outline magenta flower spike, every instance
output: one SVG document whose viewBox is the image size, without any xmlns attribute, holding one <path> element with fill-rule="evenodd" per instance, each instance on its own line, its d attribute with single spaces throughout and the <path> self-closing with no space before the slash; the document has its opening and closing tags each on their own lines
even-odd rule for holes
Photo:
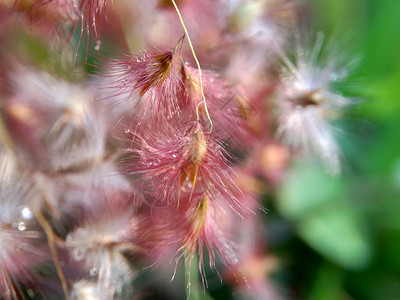
<svg viewBox="0 0 400 300">
<path fill-rule="evenodd" d="M 217 252 L 222 262 L 229 267 L 234 267 L 238 262 L 238 257 L 236 253 L 234 244 L 229 237 L 229 226 L 231 225 L 230 214 L 232 211 L 220 203 L 213 201 L 206 195 L 205 197 L 197 198 L 194 203 L 190 203 L 180 212 L 185 221 L 185 225 L 182 234 L 181 246 L 178 250 L 179 256 L 184 256 L 190 263 L 198 250 L 199 262 L 198 266 L 201 273 L 203 272 L 203 256 L 207 251 L 209 258 L 209 262 L 210 268 L 215 269 L 216 267 L 215 263 L 216 253 Z"/>
<path fill-rule="evenodd" d="M 173 57 L 173 53 L 169 51 L 151 50 L 153 51 L 147 51 L 138 56 L 127 55 L 120 59 L 115 59 L 110 61 L 105 76 L 110 77 L 111 81 L 106 92 L 110 93 L 110 98 L 121 99 L 131 101 L 139 116 L 140 120 L 151 119 L 152 123 L 164 118 L 170 119 L 180 111 L 177 96 L 181 86 L 181 82 L 178 72 L 172 64 Z"/>
<path fill-rule="evenodd" d="M 204 198 L 207 194 L 211 201 L 217 198 L 223 200 L 235 211 L 239 214 L 250 212 L 247 205 L 251 201 L 249 195 L 239 183 L 238 176 L 230 162 L 228 154 L 218 141 L 215 136 L 204 131 L 203 126 L 199 123 L 195 121 L 182 125 L 173 122 L 159 131 L 139 137 L 137 148 L 133 148 L 126 150 L 134 156 L 132 165 L 127 168 L 128 173 L 140 174 L 145 182 L 145 194 L 149 194 L 157 200 L 169 204 L 173 204 L 179 207 L 181 199 L 191 201 L 195 196 Z"/>
<path fill-rule="evenodd" d="M 237 144 L 249 140 L 249 133 L 246 129 L 246 120 L 252 112 L 250 104 L 241 93 L 233 88 L 228 81 L 224 80 L 215 72 L 208 70 L 203 70 L 202 77 L 204 92 L 210 116 L 213 121 L 214 125 L 213 131 L 217 133 L 219 137 L 225 140 L 231 139 Z M 202 100 L 202 96 L 200 91 L 199 74 L 198 69 L 187 66 L 183 66 L 183 73 L 186 90 L 184 103 L 193 113 L 197 106 Z M 208 121 L 204 108 L 201 104 L 200 109 L 202 123 L 206 124 Z"/>
</svg>

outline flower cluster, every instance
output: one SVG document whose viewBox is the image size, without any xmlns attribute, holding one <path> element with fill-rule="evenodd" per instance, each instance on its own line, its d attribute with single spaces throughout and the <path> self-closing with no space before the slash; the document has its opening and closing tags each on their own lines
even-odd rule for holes
<svg viewBox="0 0 400 300">
<path fill-rule="evenodd" d="M 109 0 L 46 0 L 19 1 L 14 5 L 7 1 L 0 5 L 0 26 L 16 29 L 24 43 L 36 46 L 33 51 L 20 51 L 9 31 L 0 29 L 0 66 L 1 70 L 0 91 L 0 298 L 34 297 L 36 292 L 53 299 L 129 299 L 147 294 L 136 282 L 146 268 L 159 268 L 167 261 L 175 261 L 168 276 L 173 277 L 181 260 L 185 261 L 188 278 L 192 273 L 190 266 L 196 260 L 205 287 L 207 272 L 216 271 L 222 280 L 237 277 L 232 286 L 245 294 L 244 284 L 254 288 L 253 299 L 262 299 L 262 293 L 271 288 L 268 280 L 246 263 L 266 259 L 255 256 L 254 240 L 260 239 L 258 216 L 263 210 L 260 196 L 267 188 L 280 184 L 290 158 L 303 154 L 320 159 L 330 172 L 337 173 L 340 169 L 340 151 L 331 122 L 351 101 L 331 90 L 331 83 L 337 73 L 335 62 L 331 59 L 319 67 L 320 42 L 309 53 L 303 48 L 292 63 L 286 53 L 299 7 L 292 1 L 187 1 L 180 12 L 174 1 L 113 1 L 113 18 L 106 18 Z M 86 46 L 81 44 L 84 30 L 97 41 L 93 48 L 90 38 Z M 55 30 L 60 24 L 71 28 L 63 33 Z M 81 26 L 81 36 L 74 37 L 76 26 Z M 181 16 L 192 16 L 186 26 Z M 74 58 L 82 56 L 89 60 L 82 63 Z M 149 14 L 158 21 L 147 24 Z M 142 51 L 126 50 L 145 45 Z M 245 228 L 253 228 L 254 233 L 246 234 Z M 109 42 L 119 35 L 120 43 Z M 119 28 L 120 33 L 110 32 L 110 28 Z M 174 7 L 179 14 L 171 17 Z M 180 39 L 182 29 L 186 34 Z"/>
</svg>

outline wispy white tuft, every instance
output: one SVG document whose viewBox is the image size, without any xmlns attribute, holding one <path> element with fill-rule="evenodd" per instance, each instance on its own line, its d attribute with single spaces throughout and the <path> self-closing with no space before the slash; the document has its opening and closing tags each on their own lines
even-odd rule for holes
<svg viewBox="0 0 400 300">
<path fill-rule="evenodd" d="M 126 258 L 124 252 L 133 250 L 133 246 L 129 243 L 129 239 L 136 225 L 135 221 L 132 217 L 132 211 L 128 209 L 116 211 L 111 206 L 106 214 L 103 211 L 103 216 L 97 215 L 92 216 L 80 227 L 68 234 L 66 241 L 66 245 L 70 250 L 71 256 L 77 261 L 83 261 L 89 277 L 96 282 L 96 289 L 102 291 L 100 298 L 95 299 L 113 299 L 114 295 L 122 290 L 125 285 L 129 283 L 133 276 L 133 271 Z M 78 299 L 92 299 L 83 297 Z M 88 292 L 86 283 L 85 292 Z M 82 293 L 82 287 L 80 287 Z"/>
<path fill-rule="evenodd" d="M 339 69 L 340 65 L 338 58 L 328 54 L 322 58 L 323 35 L 319 34 L 314 46 L 310 51 L 306 48 L 297 44 L 297 52 L 293 62 L 285 55 L 280 52 L 284 65 L 281 75 L 281 81 L 277 93 L 277 103 L 279 110 L 279 125 L 277 133 L 283 142 L 295 149 L 302 152 L 308 156 L 315 157 L 321 160 L 329 172 L 335 174 L 340 172 L 340 150 L 335 138 L 337 132 L 331 121 L 339 117 L 343 109 L 350 105 L 350 100 L 333 91 L 331 83 L 344 79 L 346 74 L 343 69 Z"/>
<path fill-rule="evenodd" d="M 19 112 L 18 116 L 20 122 L 28 122 L 29 118 L 35 120 L 30 122 L 39 124 L 34 133 L 25 132 L 32 135 L 44 150 L 41 157 L 46 157 L 47 162 L 41 162 L 41 164 L 50 164 L 53 169 L 62 170 L 74 168 L 96 162 L 103 156 L 106 131 L 102 113 L 95 104 L 93 95 L 84 86 L 76 85 L 57 79 L 46 73 L 22 68 L 13 75 L 14 92 L 15 96 L 10 102 L 10 109 L 15 112 Z"/>
</svg>

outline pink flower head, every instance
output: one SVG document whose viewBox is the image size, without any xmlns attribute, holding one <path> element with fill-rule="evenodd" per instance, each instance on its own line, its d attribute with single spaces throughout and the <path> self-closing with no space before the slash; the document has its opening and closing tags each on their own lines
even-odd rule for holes
<svg viewBox="0 0 400 300">
<path fill-rule="evenodd" d="M 121 59 L 110 60 L 109 67 L 106 76 L 110 76 L 112 81 L 109 87 L 111 90 L 111 97 L 119 98 L 121 96 L 128 100 L 132 101 L 138 110 L 138 114 L 142 117 L 146 116 L 147 119 L 158 119 L 165 115 L 168 119 L 175 115 L 179 110 L 177 98 L 177 93 L 181 86 L 178 72 L 172 64 L 173 57 L 173 53 L 169 51 L 154 50 L 145 52 L 141 55 L 136 57 L 128 55 Z"/>
<path fill-rule="evenodd" d="M 238 213 L 248 211 L 247 206 L 249 195 L 238 182 L 237 175 L 228 159 L 229 155 L 215 137 L 205 132 L 202 125 L 198 122 L 193 122 L 182 125 L 170 122 L 170 126 L 166 126 L 158 132 L 146 133 L 143 137 L 139 138 L 138 149 L 129 149 L 128 152 L 132 153 L 137 159 L 132 166 L 128 168 L 128 172 L 140 173 L 145 181 L 146 191 L 156 199 L 169 203 L 175 203 L 179 207 L 180 198 L 189 201 L 194 197 L 204 197 L 208 194 L 211 201 L 222 199 Z"/>
<path fill-rule="evenodd" d="M 199 257 L 199 269 L 202 273 L 203 263 L 204 246 L 206 248 L 209 256 L 209 263 L 211 268 L 215 269 L 215 251 L 217 252 L 222 262 L 229 267 L 233 267 L 238 263 L 238 259 L 233 242 L 228 237 L 229 226 L 232 225 L 229 213 L 231 210 L 225 210 L 223 205 L 211 202 L 207 195 L 204 197 L 198 198 L 191 203 L 187 202 L 187 206 L 178 212 L 181 216 L 185 216 L 178 219 L 184 220 L 182 234 L 181 246 L 178 251 L 182 251 L 181 256 L 183 255 L 190 262 L 198 249 Z"/>
<path fill-rule="evenodd" d="M 173 256 L 178 264 L 183 257 L 190 265 L 196 253 L 199 255 L 199 270 L 204 278 L 203 269 L 203 256 L 208 254 L 210 267 L 218 272 L 216 264 L 217 255 L 223 264 L 229 268 L 237 266 L 238 260 L 236 253 L 236 246 L 232 240 L 232 234 L 234 225 L 239 217 L 226 203 L 211 198 L 207 195 L 195 196 L 190 200 L 184 198 L 178 209 L 170 209 L 167 207 L 162 207 L 155 208 L 151 224 L 152 237 L 156 237 L 157 241 L 154 254 L 158 255 L 157 263 L 161 262 L 167 256 Z"/>
<path fill-rule="evenodd" d="M 246 129 L 246 120 L 253 111 L 249 103 L 244 96 L 232 87 L 227 81 L 220 78 L 216 73 L 209 70 L 202 70 L 202 77 L 204 94 L 207 104 L 210 116 L 213 121 L 215 130 L 221 138 L 228 139 L 233 138 L 235 142 L 242 141 L 246 141 L 248 137 L 249 133 Z M 193 113 L 197 105 L 202 101 L 202 97 L 200 89 L 199 74 L 198 69 L 187 66 L 183 66 L 184 80 L 186 88 L 185 103 Z M 201 114 L 201 118 L 204 124 L 208 122 L 203 104 L 199 107 Z"/>
</svg>

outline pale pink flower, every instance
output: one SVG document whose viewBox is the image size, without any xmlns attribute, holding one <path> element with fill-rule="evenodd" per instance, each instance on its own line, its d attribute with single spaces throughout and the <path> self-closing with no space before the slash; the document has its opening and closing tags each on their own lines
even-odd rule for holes
<svg viewBox="0 0 400 300">
<path fill-rule="evenodd" d="M 214 125 L 213 131 L 221 138 L 225 140 L 231 139 L 238 144 L 248 141 L 250 133 L 247 129 L 246 121 L 254 112 L 250 104 L 243 94 L 233 88 L 228 81 L 223 79 L 215 72 L 208 70 L 202 70 L 202 77 L 204 94 L 210 116 L 213 121 Z M 187 106 L 192 115 L 195 119 L 195 114 L 196 106 L 202 101 L 202 97 L 200 89 L 199 74 L 198 69 L 193 68 L 185 65 L 183 69 L 184 82 L 186 86 L 183 105 Z M 206 124 L 208 121 L 203 105 L 199 105 L 199 109 L 202 122 Z"/>
<path fill-rule="evenodd" d="M 151 51 L 147 51 L 137 56 L 127 55 L 123 58 L 111 60 L 105 72 L 105 76 L 110 78 L 111 82 L 106 88 L 106 93 L 111 94 L 110 101 L 115 97 L 117 99 L 124 99 L 131 102 L 139 117 L 140 121 L 149 120 L 153 122 L 165 118 L 171 118 L 177 114 L 180 110 L 178 104 L 177 95 L 181 87 L 181 82 L 178 70 L 172 65 L 173 57 L 173 53 L 169 51 L 161 51 L 157 49 Z"/>
<path fill-rule="evenodd" d="M 181 221 L 183 225 L 181 247 L 177 250 L 179 251 L 178 258 L 182 256 L 190 262 L 198 251 L 199 259 L 198 265 L 200 272 L 203 272 L 203 256 L 208 252 L 209 260 L 209 264 L 212 269 L 216 268 L 215 252 L 217 252 L 222 262 L 229 267 L 233 267 L 238 263 L 239 259 L 236 252 L 235 246 L 229 235 L 229 228 L 232 224 L 232 211 L 225 205 L 216 201 L 211 201 L 207 195 L 205 197 L 197 198 L 192 202 L 186 202 L 187 204 L 182 211 L 178 212 L 181 217 L 176 219 L 177 222 Z"/>
</svg>

